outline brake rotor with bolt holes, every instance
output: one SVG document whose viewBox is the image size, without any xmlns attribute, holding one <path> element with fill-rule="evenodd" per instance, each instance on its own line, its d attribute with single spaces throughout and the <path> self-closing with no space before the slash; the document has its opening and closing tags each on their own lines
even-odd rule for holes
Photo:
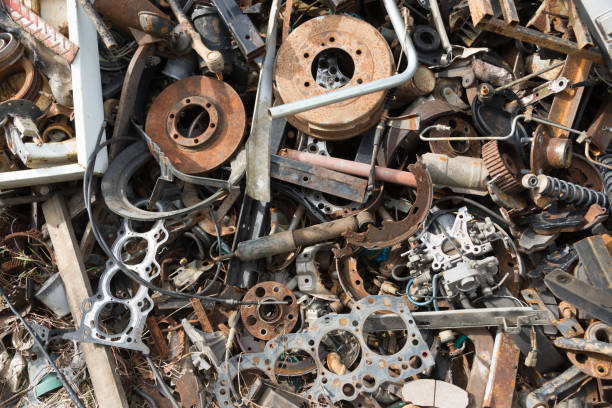
<svg viewBox="0 0 612 408">
<path fill-rule="evenodd" d="M 203 76 L 193 76 L 176 82 L 163 90 L 155 99 L 147 116 L 145 129 L 147 133 L 160 148 L 178 170 L 190 174 L 197 174 L 211 171 L 225 163 L 236 151 L 243 138 L 245 126 L 245 110 L 239 95 L 225 82 Z"/>
<path fill-rule="evenodd" d="M 243 323 L 250 334 L 259 339 L 264 340 L 269 340 L 281 334 L 286 334 L 290 332 L 296 324 L 299 312 L 297 302 L 292 292 L 284 285 L 278 282 L 268 281 L 256 285 L 247 292 L 244 297 L 243 301 L 257 301 L 261 303 L 257 305 L 243 305 L 240 312 Z M 267 303 L 267 302 L 282 301 L 287 303 L 281 304 Z"/>
<path fill-rule="evenodd" d="M 349 16 L 329 15 L 311 19 L 294 30 L 281 45 L 277 56 L 275 72 L 275 95 L 284 103 L 290 103 L 345 87 L 350 87 L 384 78 L 394 74 L 394 64 L 391 50 L 382 36 L 374 27 L 363 21 Z M 288 118 L 289 123 L 309 135 L 326 140 L 342 140 L 358 135 L 378 122 L 382 111 L 385 97 L 385 90 L 297 114 Z"/>
</svg>

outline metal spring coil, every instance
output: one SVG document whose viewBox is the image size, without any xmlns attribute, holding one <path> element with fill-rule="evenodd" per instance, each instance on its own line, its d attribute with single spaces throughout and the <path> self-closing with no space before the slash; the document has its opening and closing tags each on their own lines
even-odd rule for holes
<svg viewBox="0 0 612 408">
<path fill-rule="evenodd" d="M 597 204 L 602 207 L 607 208 L 609 201 L 605 194 L 579 185 L 552 177 L 548 176 L 547 175 L 548 183 L 542 194 L 576 206 L 589 206 L 593 204 Z"/>
<path fill-rule="evenodd" d="M 607 196 L 610 207 L 610 211 L 612 211 L 612 170 L 606 169 L 600 167 L 603 182 L 604 186 L 604 190 Z M 612 154 L 604 157 L 601 161 L 605 164 L 612 165 Z"/>
</svg>

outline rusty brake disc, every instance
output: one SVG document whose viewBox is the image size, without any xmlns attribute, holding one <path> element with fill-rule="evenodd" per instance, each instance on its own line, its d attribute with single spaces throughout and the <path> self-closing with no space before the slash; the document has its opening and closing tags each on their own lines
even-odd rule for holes
<svg viewBox="0 0 612 408">
<path fill-rule="evenodd" d="M 179 171 L 189 174 L 197 174 L 211 171 L 225 163 L 236 151 L 243 138 L 245 126 L 245 110 L 239 95 L 227 83 L 203 76 L 193 76 L 176 82 L 164 89 L 155 99 L 148 113 L 145 126 L 146 132 Z"/>
</svg>

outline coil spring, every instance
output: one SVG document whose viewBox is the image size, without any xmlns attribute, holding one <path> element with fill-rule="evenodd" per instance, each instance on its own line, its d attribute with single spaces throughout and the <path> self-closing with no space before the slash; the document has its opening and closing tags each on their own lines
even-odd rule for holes
<svg viewBox="0 0 612 408">
<path fill-rule="evenodd" d="M 609 201 L 605 194 L 579 185 L 552 177 L 547 176 L 548 181 L 547 185 L 542 194 L 576 206 L 588 206 L 596 204 L 607 209 Z"/>
<path fill-rule="evenodd" d="M 612 170 L 608 169 L 604 169 L 600 167 L 603 181 L 604 185 L 604 190 L 607 196 L 610 207 L 610 211 L 612 211 Z M 604 157 L 601 161 L 605 164 L 612 165 L 612 154 Z"/>
</svg>

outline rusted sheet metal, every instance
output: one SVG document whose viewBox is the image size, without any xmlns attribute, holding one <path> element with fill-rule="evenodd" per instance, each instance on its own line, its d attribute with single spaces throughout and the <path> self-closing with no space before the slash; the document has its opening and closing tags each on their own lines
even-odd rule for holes
<svg viewBox="0 0 612 408">
<path fill-rule="evenodd" d="M 462 329 L 461 332 L 467 336 L 473 344 L 475 349 L 474 356 L 466 390 L 470 395 L 471 402 L 470 407 L 477 408 L 482 408 L 484 405 L 484 399 L 491 365 L 493 358 L 493 354 L 494 342 L 492 337 L 487 328 L 474 328 L 472 329 Z"/>
<path fill-rule="evenodd" d="M 199 321 L 202 328 L 205 332 L 211 333 L 214 331 L 206 313 L 202 305 L 200 300 L 195 298 L 191 298 L 190 301 Z"/>
<path fill-rule="evenodd" d="M 255 305 L 245 305 L 241 306 L 240 312 L 243 323 L 251 335 L 262 340 L 269 340 L 281 334 L 289 333 L 293 328 L 297 322 L 299 314 L 299 308 L 295 297 L 291 291 L 284 285 L 277 282 L 270 281 L 259 283 L 248 291 L 244 297 L 243 301 L 258 301 L 262 303 Z M 266 304 L 266 301 L 282 301 L 287 302 L 284 304 Z"/>
<path fill-rule="evenodd" d="M 355 202 L 362 202 L 365 197 L 365 193 L 367 185 L 367 181 L 363 179 L 342 173 L 313 165 L 290 159 L 283 156 L 271 155 L 271 177 L 314 190 L 340 197 Z"/>
<path fill-rule="evenodd" d="M 612 262 L 612 256 L 608 250 L 603 234 L 586 238 L 574 243 L 574 247 L 578 254 L 582 266 L 592 284 L 597 287 L 604 289 L 612 290 L 612 272 L 611 268 Z"/>
<path fill-rule="evenodd" d="M 189 174 L 196 174 L 210 171 L 222 165 L 235 153 L 244 136 L 246 115 L 242 101 L 234 89 L 225 82 L 203 76 L 192 76 L 176 82 L 164 89 L 155 99 L 147 115 L 145 127 L 146 132 L 165 154 L 177 170 Z"/>
<path fill-rule="evenodd" d="M 161 358 L 164 359 L 169 355 L 169 348 L 167 343 L 161 330 L 155 317 L 151 316 L 147 318 L 146 323 L 148 329 L 153 339 L 156 348 Z"/>
<path fill-rule="evenodd" d="M 587 131 L 587 135 L 591 140 L 592 145 L 596 147 L 601 152 L 605 152 L 612 141 L 612 98 L 608 97 L 603 103 L 595 119 L 589 127 Z"/>
<path fill-rule="evenodd" d="M 322 69 L 321 61 L 338 61 L 338 69 L 348 81 L 343 87 L 350 87 L 391 76 L 395 70 L 392 54 L 383 36 L 370 25 L 356 18 L 342 15 L 330 15 L 309 20 L 293 31 L 279 48 L 274 75 L 276 96 L 284 103 L 291 103 L 322 94 L 338 88 L 338 85 L 321 85 L 314 80 L 311 66 L 316 63 L 315 68 Z M 297 114 L 287 118 L 288 122 L 300 130 L 312 136 L 327 140 L 337 140 L 346 139 L 357 135 L 368 129 L 378 121 L 384 105 L 385 91 L 377 92 Z M 350 79 L 342 60 L 348 58 L 353 60 L 354 70 Z M 333 53 L 339 49 L 345 53 L 335 58 Z M 328 55 L 330 58 L 323 58 L 318 55 Z"/>
<path fill-rule="evenodd" d="M 280 153 L 291 159 L 316 166 L 362 177 L 368 177 L 370 169 L 370 165 L 368 164 L 316 154 L 289 149 L 285 149 Z M 377 180 L 413 187 L 417 187 L 417 181 L 412 173 L 394 169 L 377 166 L 375 168 L 375 175 Z"/>
<path fill-rule="evenodd" d="M 381 229 L 373 225 L 369 225 L 367 230 L 361 233 L 355 232 L 347 232 L 346 237 L 349 244 L 356 245 L 368 248 L 383 248 L 392 246 L 405 240 L 415 232 L 426 218 L 432 203 L 433 193 L 433 187 L 429 174 L 421 162 L 418 162 L 409 166 L 409 170 L 413 173 L 416 179 L 417 185 L 416 199 L 405 218 L 397 222 L 391 221 L 383 221 Z"/>
<path fill-rule="evenodd" d="M 545 34 L 539 31 L 521 26 L 509 26 L 503 19 L 492 18 L 479 24 L 477 28 L 479 28 L 525 42 L 538 45 L 558 52 L 583 58 L 596 63 L 604 63 L 602 54 L 593 50 L 581 49 L 574 42 L 561 38 Z"/>
<path fill-rule="evenodd" d="M 571 88 L 567 87 L 563 92 L 559 93 L 554 97 L 553 102 L 548 115 L 548 119 L 566 126 L 572 127 L 576 113 L 580 104 L 582 95 L 584 91 L 584 87 Z M 561 75 L 569 80 L 570 84 L 574 84 L 587 80 L 591 67 L 592 61 L 577 55 L 568 55 L 563 69 Z M 566 137 L 570 134 L 565 130 L 554 127 L 552 130 L 552 137 Z"/>
<path fill-rule="evenodd" d="M 109 20 L 115 25 L 129 34 L 130 28 L 137 29 L 141 29 L 139 21 L 139 12 L 144 11 L 164 16 L 169 19 L 167 15 L 147 0 L 96 0 L 93 7 L 105 18 Z"/>
<path fill-rule="evenodd" d="M 493 359 L 490 372 L 491 380 L 488 385 L 483 407 L 492 408 L 510 408 L 512 404 L 520 355 L 520 351 L 509 336 L 505 332 L 500 331 L 495 340 Z"/>
<path fill-rule="evenodd" d="M 127 69 L 126 75 L 123 84 L 113 131 L 113 138 L 117 138 L 129 134 L 130 122 L 133 116 L 137 100 L 139 86 L 144 72 L 148 65 L 147 62 L 148 58 L 154 54 L 155 48 L 155 43 L 143 42 L 139 46 L 132 57 Z M 116 143 L 110 146 L 110 156 L 113 157 L 121 151 L 126 144 Z"/>
<path fill-rule="evenodd" d="M 180 403 L 182 408 L 190 408 L 200 406 L 200 401 L 201 383 L 195 375 L 193 371 L 186 371 L 176 382 L 176 389 L 180 396 Z"/>
<path fill-rule="evenodd" d="M 487 20 L 493 16 L 494 14 L 493 8 L 490 0 L 468 0 L 469 9 L 474 27 L 476 27 L 483 21 Z"/>
<path fill-rule="evenodd" d="M 1 0 L 10 15 L 12 19 L 38 40 L 42 42 L 47 48 L 64 58 L 71 64 L 74 59 L 79 49 L 79 47 L 62 34 L 27 7 L 18 0 Z"/>
</svg>

